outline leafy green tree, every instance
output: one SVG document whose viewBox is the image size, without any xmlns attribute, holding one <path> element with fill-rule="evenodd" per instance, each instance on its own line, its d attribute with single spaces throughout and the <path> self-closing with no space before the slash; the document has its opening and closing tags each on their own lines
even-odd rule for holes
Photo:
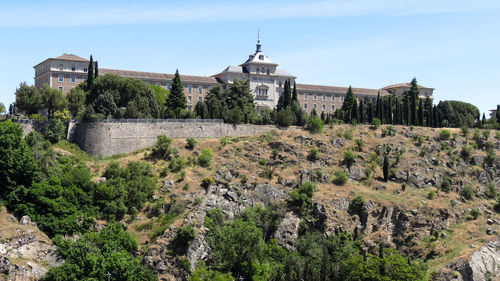
<svg viewBox="0 0 500 281">
<path fill-rule="evenodd" d="M 207 148 L 204 149 L 203 148 L 198 158 L 198 164 L 203 167 L 209 167 L 211 163 L 211 159 L 213 154 L 211 150 Z"/>
<path fill-rule="evenodd" d="M 480 113 L 478 108 L 472 104 L 458 101 L 440 101 L 437 107 L 437 114 L 438 122 L 437 126 L 441 127 L 441 122 L 439 122 L 439 119 L 446 120 L 447 126 L 452 127 L 456 127 L 458 128 L 465 125 L 471 127 L 474 125 L 474 120 Z"/>
<path fill-rule="evenodd" d="M 166 107 L 168 111 L 173 111 L 175 115 L 171 117 L 177 117 L 180 113 L 180 111 L 187 108 L 187 100 L 183 90 L 183 88 L 180 75 L 177 69 L 172 82 L 172 87 L 169 95 L 166 101 Z"/>
<path fill-rule="evenodd" d="M 294 124 L 295 120 L 295 116 L 291 109 L 291 107 L 287 107 L 278 111 L 277 115 L 276 120 L 277 125 L 283 127 L 288 127 Z"/>
<path fill-rule="evenodd" d="M 5 105 L 4 104 L 0 102 L 0 114 L 5 114 L 6 110 Z"/>
<path fill-rule="evenodd" d="M 49 116 L 53 116 L 54 112 L 58 110 L 62 110 L 66 108 L 67 106 L 67 100 L 66 98 L 60 90 L 55 89 L 51 88 L 48 84 L 44 84 L 40 89 L 40 92 L 42 96 L 43 102 L 43 103 L 48 110 L 48 114 Z"/>
<path fill-rule="evenodd" d="M 158 137 L 157 135 L 157 142 L 153 148 L 151 154 L 153 157 L 167 160 L 171 159 L 172 155 L 176 153 L 176 151 L 172 148 L 171 147 L 172 139 L 167 137 L 163 135 L 159 135 Z"/>
<path fill-rule="evenodd" d="M 307 125 L 306 124 L 307 129 L 313 133 L 321 133 L 322 131 L 323 126 L 323 122 L 320 118 L 316 116 L 313 116 L 308 118 Z"/>
<path fill-rule="evenodd" d="M 344 122 L 349 123 L 350 123 L 353 118 L 357 118 L 357 102 L 355 97 L 351 85 L 348 89 L 341 108 L 344 112 Z"/>
<path fill-rule="evenodd" d="M 240 124 L 244 122 L 244 118 L 243 113 L 240 107 L 235 107 L 230 110 L 229 111 L 227 116 L 225 119 L 226 122 L 234 124 Z"/>
<path fill-rule="evenodd" d="M 196 114 L 197 118 L 204 119 L 210 118 L 209 117 L 209 113 L 207 104 L 204 102 L 197 102 L 195 106 L 194 110 Z"/>
<path fill-rule="evenodd" d="M 57 119 L 51 119 L 43 125 L 41 132 L 45 139 L 46 139 L 52 143 L 55 143 L 62 139 L 64 139 L 66 132 L 66 127 L 61 120 Z"/>
<path fill-rule="evenodd" d="M 235 79 L 226 91 L 226 103 L 227 107 L 231 110 L 235 108 L 239 108 L 242 114 L 244 123 L 249 123 L 251 117 L 255 115 L 255 107 L 253 98 L 248 81 L 244 80 Z"/>
<path fill-rule="evenodd" d="M 82 117 L 85 109 L 85 104 L 86 94 L 84 90 L 79 87 L 76 87 L 71 89 L 67 95 L 68 105 L 68 109 L 70 113 L 72 118 L 76 118 L 78 119 Z"/>
<path fill-rule="evenodd" d="M 85 234 L 74 242 L 60 238 L 54 240 L 66 262 L 61 265 L 51 268 L 47 274 L 43 277 L 43 281 L 53 281 L 66 280 L 70 281 L 87 280 L 107 280 L 107 273 L 109 272 L 113 280 L 136 281 L 153 281 L 157 280 L 156 276 L 148 269 L 142 266 L 140 258 L 135 256 L 137 248 L 137 243 L 135 239 L 123 229 L 121 225 L 117 223 L 113 223 L 105 226 L 100 233 L 92 231 Z"/>
<path fill-rule="evenodd" d="M 114 117 L 118 111 L 118 107 L 116 105 L 114 101 L 113 95 L 109 92 L 106 92 L 102 94 L 96 99 L 94 109 L 95 107 L 95 112 L 99 114 L 103 114 L 106 117 Z"/>
<path fill-rule="evenodd" d="M 152 84 L 149 84 L 149 86 L 152 90 L 155 98 L 158 105 L 159 111 L 159 117 L 163 117 L 165 116 L 166 108 L 166 99 L 167 99 L 169 95 L 169 90 L 165 89 L 160 86 Z"/>
<path fill-rule="evenodd" d="M 302 214 L 305 214 L 307 210 L 310 206 L 312 201 L 312 197 L 314 192 L 314 184 L 310 182 L 304 182 L 301 186 L 295 189 L 289 193 L 289 199 L 288 201 L 290 205 L 295 206 L 300 210 Z"/>
<path fill-rule="evenodd" d="M 294 101 L 298 102 L 298 93 L 296 87 L 296 83 L 294 80 L 294 83 L 292 93 L 292 101 Z"/>
<path fill-rule="evenodd" d="M 43 98 L 39 91 L 38 91 L 36 87 L 32 86 L 27 86 L 26 82 L 22 82 L 16 90 L 15 94 L 16 96 L 16 102 L 15 100 L 16 109 L 26 110 L 28 114 L 32 114 L 37 113 L 38 110 L 43 108 L 44 106 L 43 102 Z"/>
<path fill-rule="evenodd" d="M 5 199 L 8 194 L 18 186 L 23 186 L 30 187 L 37 169 L 29 147 L 23 138 L 23 132 L 21 127 L 10 120 L 4 122 L 0 122 L 0 179 L 0 198 Z"/>
<path fill-rule="evenodd" d="M 209 269 L 205 266 L 198 266 L 194 272 L 190 275 L 189 280 L 190 281 L 233 281 L 235 280 L 230 273 L 222 273 L 218 271 Z"/>
</svg>

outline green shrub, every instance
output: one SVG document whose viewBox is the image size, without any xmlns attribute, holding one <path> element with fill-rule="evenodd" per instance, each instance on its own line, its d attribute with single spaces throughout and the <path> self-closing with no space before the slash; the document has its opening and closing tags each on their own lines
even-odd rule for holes
<svg viewBox="0 0 500 281">
<path fill-rule="evenodd" d="M 444 129 L 440 131 L 439 135 L 439 139 L 445 141 L 443 140 L 448 140 L 450 139 L 450 135 L 451 135 L 450 131 Z"/>
<path fill-rule="evenodd" d="M 206 189 L 211 185 L 215 184 L 214 183 L 214 182 L 213 178 L 209 177 L 204 177 L 202 180 L 201 186 Z"/>
<path fill-rule="evenodd" d="M 487 150 L 486 152 L 486 156 L 484 162 L 484 163 L 489 165 L 493 165 L 493 164 L 496 159 L 496 154 L 494 150 Z"/>
<path fill-rule="evenodd" d="M 48 140 L 52 143 L 56 143 L 57 142 L 65 137 L 66 127 L 60 119 L 50 119 L 50 120 L 46 122 L 42 129 L 42 134 L 44 138 Z"/>
<path fill-rule="evenodd" d="M 358 215 L 362 213 L 364 209 L 365 205 L 365 201 L 363 196 L 361 195 L 356 195 L 351 201 L 349 207 L 349 212 L 352 214 L 358 214 Z"/>
<path fill-rule="evenodd" d="M 319 159 L 318 150 L 315 148 L 311 148 L 307 157 L 310 160 L 314 161 Z"/>
<path fill-rule="evenodd" d="M 241 182 L 242 184 L 246 184 L 248 182 L 248 178 L 244 173 L 241 177 Z"/>
<path fill-rule="evenodd" d="M 441 183 L 440 189 L 445 192 L 449 192 L 450 191 L 452 186 L 451 185 L 451 178 L 449 176 L 445 175 L 443 178 L 442 185 Z"/>
<path fill-rule="evenodd" d="M 343 139 L 344 138 L 347 140 L 352 140 L 353 138 L 353 134 L 352 130 L 346 130 L 343 135 Z"/>
<path fill-rule="evenodd" d="M 381 120 L 378 118 L 373 118 L 372 120 L 372 124 L 371 124 L 373 129 L 375 129 L 375 130 L 379 128 L 381 124 Z"/>
<path fill-rule="evenodd" d="M 356 150 L 361 152 L 362 150 L 363 152 L 363 148 L 365 144 L 363 140 L 363 139 L 360 138 L 355 140 L 355 143 L 356 147 L 355 145 Z"/>
<path fill-rule="evenodd" d="M 153 227 L 153 222 L 151 221 L 149 222 L 147 222 L 140 225 L 138 225 L 135 227 L 136 231 L 138 231 L 151 230 Z"/>
<path fill-rule="evenodd" d="M 343 163 L 349 167 L 353 164 L 355 163 L 356 155 L 352 152 L 348 150 L 344 152 L 344 156 Z"/>
<path fill-rule="evenodd" d="M 273 149 L 272 152 L 271 157 L 272 155 L 272 159 L 277 159 L 279 155 L 279 151 L 277 149 Z"/>
<path fill-rule="evenodd" d="M 212 154 L 213 154 L 211 150 L 207 148 L 206 148 L 202 150 L 198 158 L 198 164 L 203 167 L 209 167 L 211 163 Z"/>
<path fill-rule="evenodd" d="M 461 155 L 463 159 L 467 161 L 469 158 L 470 160 L 471 152 L 471 146 L 467 145 L 463 145 L 461 151 Z"/>
<path fill-rule="evenodd" d="M 289 193 L 289 197 L 288 202 L 292 205 L 298 207 L 301 211 L 303 215 L 312 202 L 312 198 L 314 191 L 314 184 L 310 182 L 305 182 L 301 184 L 301 186 L 295 189 Z"/>
<path fill-rule="evenodd" d="M 313 116 L 308 118 L 306 126 L 309 131 L 313 133 L 321 133 L 322 131 L 323 126 L 323 122 L 320 118 L 316 116 Z"/>
<path fill-rule="evenodd" d="M 433 190 L 432 190 L 428 192 L 427 197 L 427 198 L 431 200 L 435 198 L 436 194 L 437 193 Z"/>
<path fill-rule="evenodd" d="M 186 146 L 184 146 L 188 149 L 193 150 L 195 147 L 197 143 L 197 140 L 193 138 L 187 138 L 186 141 Z"/>
<path fill-rule="evenodd" d="M 471 218 L 472 219 L 474 220 L 478 218 L 481 213 L 480 212 L 477 208 L 472 208 L 469 213 L 469 214 Z"/>
<path fill-rule="evenodd" d="M 340 170 L 335 172 L 333 182 L 338 185 L 343 185 L 347 183 L 348 179 L 347 175 L 344 171 Z"/>
<path fill-rule="evenodd" d="M 170 171 L 175 173 L 180 171 L 185 167 L 186 163 L 183 157 L 176 157 L 171 160 L 169 164 L 169 169 Z"/>
<path fill-rule="evenodd" d="M 464 125 L 464 126 L 461 127 L 461 132 L 463 136 L 467 138 L 469 134 L 469 130 L 470 131 L 469 127 Z"/>
<path fill-rule="evenodd" d="M 187 225 L 189 226 L 181 227 L 179 228 L 176 235 L 173 240 L 173 244 L 178 248 L 181 248 L 181 252 L 184 252 L 188 248 L 192 241 L 196 236 L 196 233 L 192 225 Z"/>
<path fill-rule="evenodd" d="M 487 187 L 485 194 L 488 198 L 494 198 L 498 196 L 498 190 L 495 184 L 495 183 L 492 182 L 488 184 Z"/>
<path fill-rule="evenodd" d="M 261 166 L 265 166 L 267 164 L 267 160 L 262 158 L 263 159 L 259 159 L 258 164 Z"/>
<path fill-rule="evenodd" d="M 295 122 L 295 116 L 290 107 L 287 107 L 287 108 L 279 110 L 276 116 L 276 121 L 278 126 L 284 127 L 288 127 L 294 124 Z"/>
<path fill-rule="evenodd" d="M 163 135 L 159 135 L 158 137 L 157 135 L 157 142 L 153 148 L 152 151 L 152 156 L 157 158 L 166 159 L 170 159 L 172 155 L 176 153 L 176 151 L 170 147 L 171 143 L 172 143 L 172 139 L 167 137 Z"/>
<path fill-rule="evenodd" d="M 472 200 L 475 192 L 474 191 L 473 187 L 469 185 L 465 185 L 460 192 L 460 195 L 464 197 L 467 200 Z"/>
</svg>

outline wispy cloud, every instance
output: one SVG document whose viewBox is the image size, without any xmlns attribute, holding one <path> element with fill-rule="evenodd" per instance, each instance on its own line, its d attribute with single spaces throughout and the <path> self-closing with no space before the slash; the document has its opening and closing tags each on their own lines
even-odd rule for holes
<svg viewBox="0 0 500 281">
<path fill-rule="evenodd" d="M 76 26 L 109 25 L 198 22 L 259 20 L 292 18 L 337 17 L 370 15 L 385 16 L 399 16 L 419 14 L 442 13 L 500 9 L 500 0 L 483 0 L 479 5 L 476 1 L 464 0 L 341 0 L 326 1 L 322 0 L 304 1 L 286 1 L 280 0 L 271 2 L 255 1 L 201 1 L 197 2 L 187 1 L 150 2 L 143 3 L 115 1 L 109 2 L 72 1 L 60 2 L 41 1 L 32 3 L 4 2 L 0 5 L 0 26 Z"/>
</svg>

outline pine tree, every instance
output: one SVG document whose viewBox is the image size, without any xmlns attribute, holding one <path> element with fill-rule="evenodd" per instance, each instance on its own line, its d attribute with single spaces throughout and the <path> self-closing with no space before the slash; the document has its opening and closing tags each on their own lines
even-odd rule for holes
<svg viewBox="0 0 500 281">
<path fill-rule="evenodd" d="M 355 120 L 356 120 L 357 123 L 359 119 L 358 114 L 358 108 L 357 99 L 355 98 L 353 103 L 353 107 L 351 111 L 351 122 Z"/>
<path fill-rule="evenodd" d="M 94 79 L 94 68 L 93 57 L 91 54 L 88 68 L 87 89 L 90 90 L 92 87 Z"/>
<path fill-rule="evenodd" d="M 293 101 L 297 101 L 298 103 L 298 95 L 296 87 L 296 84 L 294 80 L 294 83 L 292 93 L 292 99 Z"/>
<path fill-rule="evenodd" d="M 186 109 L 187 100 L 185 95 L 183 91 L 183 88 L 179 72 L 177 69 L 172 82 L 172 86 L 171 90 L 166 102 L 167 111 L 172 111 L 175 115 L 175 117 L 179 117 L 180 114 L 183 109 Z"/>
<path fill-rule="evenodd" d="M 285 82 L 285 86 L 283 94 L 284 97 L 283 102 L 283 108 L 289 107 L 291 105 L 291 101 L 292 101 L 290 80 L 286 80 Z"/>
<path fill-rule="evenodd" d="M 423 100 L 421 99 L 419 99 L 418 112 L 418 125 L 421 126 L 425 126 L 424 121 L 424 109 Z"/>
<path fill-rule="evenodd" d="M 98 71 L 98 61 L 95 62 L 95 66 L 94 77 L 97 78 L 99 76 Z"/>
<path fill-rule="evenodd" d="M 350 123 L 353 117 L 357 117 L 357 104 L 356 99 L 352 90 L 351 85 L 348 89 L 341 108 L 344 113 L 344 122 L 346 123 Z M 354 109 L 354 106 L 356 106 L 356 112 L 353 113 Z"/>
<path fill-rule="evenodd" d="M 418 121 L 417 108 L 420 90 L 418 87 L 416 78 L 413 78 L 411 82 L 410 93 L 410 99 L 411 119 L 411 124 L 414 125 L 418 125 Z"/>
</svg>

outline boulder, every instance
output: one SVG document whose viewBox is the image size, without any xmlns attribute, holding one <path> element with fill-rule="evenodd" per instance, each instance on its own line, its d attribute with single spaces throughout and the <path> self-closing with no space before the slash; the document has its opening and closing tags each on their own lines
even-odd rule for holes
<svg viewBox="0 0 500 281">
<path fill-rule="evenodd" d="M 278 245 L 288 250 L 295 250 L 295 240 L 297 239 L 300 220 L 296 215 L 291 212 L 288 212 L 280 223 L 274 235 Z"/>
<path fill-rule="evenodd" d="M 199 260 L 207 260 L 205 259 L 209 256 L 210 250 L 210 249 L 209 245 L 205 241 L 203 236 L 200 236 L 195 238 L 190 245 L 187 251 L 187 252 L 186 256 L 189 261 L 191 266 L 191 270 L 194 271 Z"/>
<path fill-rule="evenodd" d="M 28 216 L 26 215 L 22 217 L 19 222 L 20 225 L 31 225 L 32 223 L 31 218 Z"/>
<path fill-rule="evenodd" d="M 348 170 L 348 175 L 349 179 L 359 181 L 363 179 L 365 174 L 363 170 L 357 166 L 353 165 Z"/>
</svg>

